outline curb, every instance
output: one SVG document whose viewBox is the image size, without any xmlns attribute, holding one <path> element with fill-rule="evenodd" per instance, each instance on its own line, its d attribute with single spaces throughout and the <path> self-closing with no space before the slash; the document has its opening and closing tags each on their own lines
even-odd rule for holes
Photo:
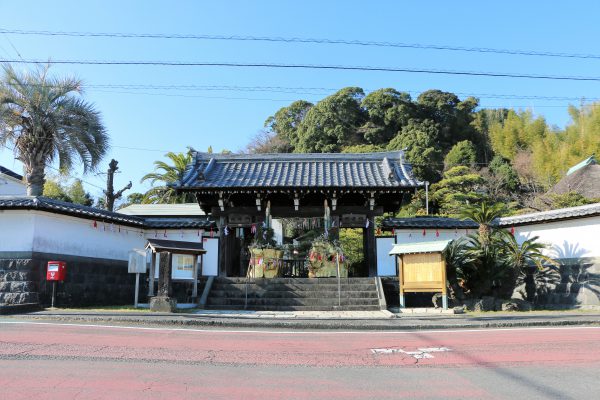
<svg viewBox="0 0 600 400">
<path fill-rule="evenodd" d="M 481 321 L 462 318 L 455 323 L 430 320 L 423 321 L 420 317 L 418 322 L 407 320 L 403 318 L 387 319 L 344 319 L 340 318 L 332 319 L 296 318 L 292 319 L 274 318 L 251 318 L 195 317 L 184 316 L 180 317 L 170 317 L 154 316 L 150 317 L 130 316 L 102 316 L 80 315 L 40 315 L 23 314 L 7 317 L 32 322 L 58 322 L 79 324 L 118 325 L 131 324 L 145 326 L 168 326 L 176 328 L 184 327 L 241 328 L 284 328 L 295 329 L 338 330 L 342 329 L 364 331 L 422 330 L 467 329 L 542 327 L 579 326 L 600 326 L 600 318 L 581 317 L 570 319 L 522 320 L 501 319 L 494 321 Z"/>
</svg>

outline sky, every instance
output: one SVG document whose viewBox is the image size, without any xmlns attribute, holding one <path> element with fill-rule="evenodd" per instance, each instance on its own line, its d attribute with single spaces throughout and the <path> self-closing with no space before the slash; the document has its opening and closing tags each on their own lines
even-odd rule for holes
<svg viewBox="0 0 600 400">
<path fill-rule="evenodd" d="M 0 60 L 68 60 L 281 63 L 383 67 L 572 76 L 600 77 L 599 23 L 600 1 L 559 2 L 539 1 L 331 1 L 150 1 L 36 1 L 20 2 L 0 0 L 0 30 L 145 34 L 302 38 L 513 50 L 536 52 L 591 54 L 598 58 L 555 57 L 394 47 L 259 41 L 59 36 L 0 33 Z M 83 98 L 97 106 L 111 139 L 111 148 L 100 169 L 105 172 L 112 157 L 119 161 L 120 172 L 115 179 L 117 189 L 132 181 L 134 191 L 144 192 L 150 186 L 139 179 L 154 168 L 153 161 L 162 159 L 167 151 L 182 152 L 189 146 L 202 151 L 206 149 L 240 151 L 263 127 L 265 119 L 298 98 L 315 102 L 346 86 L 358 86 L 368 91 L 386 87 L 409 92 L 415 99 L 423 90 L 436 89 L 457 93 L 461 99 L 476 94 L 482 107 L 504 107 L 531 110 L 559 128 L 569 123 L 568 104 L 580 105 L 580 100 L 559 100 L 521 97 L 566 97 L 588 101 L 599 98 L 600 81 L 553 80 L 395 72 L 181 66 L 98 65 L 53 64 L 51 73 L 80 77 L 87 87 Z M 105 184 L 105 175 L 84 172 L 77 166 L 70 174 L 83 179 L 87 190 L 99 197 Z M 0 165 L 22 173 L 22 167 L 9 149 L 0 149 Z M 20 71 L 34 67 L 30 64 L 15 64 Z M 202 87 L 181 89 L 188 84 Z M 122 85 L 144 85 L 136 89 Z"/>
</svg>

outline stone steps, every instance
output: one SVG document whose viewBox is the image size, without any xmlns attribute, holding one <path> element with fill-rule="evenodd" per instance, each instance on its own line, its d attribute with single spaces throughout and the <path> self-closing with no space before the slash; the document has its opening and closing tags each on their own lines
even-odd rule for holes
<svg viewBox="0 0 600 400">
<path fill-rule="evenodd" d="M 334 310 L 380 310 L 377 288 L 374 278 L 345 278 L 341 280 L 340 291 L 341 303 L 338 297 L 338 283 L 337 278 L 285 278 L 263 279 L 229 278 L 217 278 L 214 282 L 209 295 L 206 307 L 210 309 L 236 310 L 243 309 L 266 311 L 311 311 Z"/>
<path fill-rule="evenodd" d="M 258 311 L 380 311 L 380 306 L 367 306 L 363 305 L 357 306 L 346 306 L 342 305 L 341 307 L 335 306 L 262 306 L 255 305 L 247 307 L 247 310 Z M 243 306 L 220 306 L 216 307 L 207 307 L 207 309 L 230 310 L 244 310 Z"/>
<path fill-rule="evenodd" d="M 318 291 L 314 290 L 306 291 L 292 291 L 255 289 L 248 292 L 248 297 L 257 298 L 309 298 L 313 297 L 326 298 L 338 298 L 338 294 L 337 290 L 330 290 Z M 245 290 L 237 291 L 221 289 L 217 290 L 211 289 L 211 296 L 218 298 L 228 298 L 245 297 Z M 341 290 L 341 298 L 373 298 L 377 299 L 377 293 L 372 291 L 345 291 Z"/>
</svg>

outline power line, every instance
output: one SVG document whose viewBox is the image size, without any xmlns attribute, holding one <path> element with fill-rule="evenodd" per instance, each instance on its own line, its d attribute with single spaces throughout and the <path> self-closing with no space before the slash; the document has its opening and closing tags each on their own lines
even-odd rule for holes
<svg viewBox="0 0 600 400">
<path fill-rule="evenodd" d="M 317 95 L 339 91 L 341 88 L 315 87 L 295 87 L 273 86 L 254 86 L 208 85 L 163 85 L 141 84 L 90 84 L 85 87 L 93 89 L 109 89 L 146 90 L 171 90 L 194 91 L 222 91 L 245 92 L 269 92 L 276 93 Z M 596 98 L 592 98 L 583 96 L 554 96 L 532 95 L 501 94 L 487 93 L 452 92 L 454 94 L 461 96 L 470 96 L 482 98 L 507 99 L 540 100 L 571 101 L 579 101 L 583 98 L 591 101 L 600 100 L 600 97 Z M 416 90 L 399 90 L 397 91 L 412 94 L 419 94 L 425 92 Z M 362 89 L 368 94 L 380 89 Z"/>
<path fill-rule="evenodd" d="M 62 175 L 65 175 L 73 179 L 79 179 L 80 181 L 103 191 L 106 189 L 97 185 L 84 180 L 82 178 L 74 176 L 48 164 L 44 164 L 45 166 L 46 167 L 56 171 L 57 172 Z M 3 147 L 14 152 L 16 148 L 12 148 L 5 144 L 2 144 Z"/>
<path fill-rule="evenodd" d="M 378 41 L 351 40 L 341 39 L 315 38 L 287 37 L 253 36 L 245 35 L 220 35 L 157 33 L 130 33 L 108 32 L 85 32 L 63 31 L 0 29 L 0 33 L 20 35 L 79 37 L 122 38 L 202 40 L 225 41 L 264 42 L 312 44 L 338 45 L 391 48 L 402 48 L 482 53 L 545 57 L 589 59 L 600 59 L 600 55 L 588 53 L 573 53 L 516 49 L 489 48 L 483 47 L 455 46 L 448 45 Z"/>
<path fill-rule="evenodd" d="M 328 65 L 316 64 L 294 64 L 272 63 L 248 63 L 226 62 L 182 61 L 128 61 L 106 60 L 53 60 L 50 64 L 89 65 L 134 66 L 192 67 L 218 67 L 295 69 L 337 70 L 354 71 L 419 73 L 427 74 L 494 77 L 574 81 L 600 81 L 600 77 L 586 76 L 570 76 L 493 72 L 471 71 L 460 71 L 416 68 L 361 66 Z M 12 60 L 2 59 L 0 62 L 9 63 L 15 63 L 36 64 L 47 63 L 46 61 L 29 59 L 27 60 Z"/>
<path fill-rule="evenodd" d="M 147 90 L 187 91 L 185 92 L 200 91 L 220 91 L 243 92 L 264 92 L 307 95 L 321 95 L 339 91 L 341 88 L 325 87 L 305 87 L 273 86 L 250 86 L 228 85 L 210 85 L 176 84 L 159 85 L 153 84 L 86 84 L 84 88 L 96 91 L 102 91 L 112 93 L 125 93 L 129 94 L 131 92 L 116 92 L 104 89 Z M 600 101 L 600 97 L 574 96 L 556 96 L 534 95 L 502 94 L 492 93 L 450 92 L 458 96 L 471 96 L 481 98 L 506 99 L 539 100 L 562 101 L 581 101 L 582 99 L 590 101 Z M 270 99 L 218 97 L 206 97 L 209 98 L 227 98 L 245 100 L 294 101 L 298 99 Z M 423 90 L 397 90 L 401 93 L 418 94 L 424 93 Z M 371 89 L 363 88 L 365 95 L 381 89 Z M 155 93 L 141 93 L 144 94 L 155 95 Z M 26 84 L 29 86 L 36 86 L 33 84 Z M 192 97 L 205 97 L 203 96 L 189 96 Z M 185 95 L 178 95 L 182 97 L 188 97 Z M 158 93 L 162 96 L 167 94 Z M 40 83 L 38 86 L 45 86 Z"/>
</svg>

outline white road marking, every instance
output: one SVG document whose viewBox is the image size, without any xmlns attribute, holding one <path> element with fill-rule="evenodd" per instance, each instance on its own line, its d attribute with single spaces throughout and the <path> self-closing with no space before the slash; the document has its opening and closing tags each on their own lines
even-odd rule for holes
<svg viewBox="0 0 600 400">
<path fill-rule="evenodd" d="M 418 351 L 408 351 L 398 348 L 383 348 L 371 349 L 373 354 L 389 354 L 402 353 L 411 356 L 416 359 L 431 359 L 435 357 L 430 352 L 447 352 L 452 350 L 446 347 L 437 347 L 435 348 L 419 348 Z"/>
<path fill-rule="evenodd" d="M 372 331 L 338 331 L 334 330 L 330 331 L 297 331 L 263 330 L 257 329 L 249 330 L 221 329 L 172 328 L 131 326 L 120 325 L 85 324 L 67 323 L 23 321 L 8 321 L 0 320 L 0 324 L 44 325 L 49 326 L 96 328 L 157 331 L 174 332 L 220 333 L 222 334 L 229 333 L 233 334 L 246 333 L 275 334 L 308 335 L 340 335 L 346 334 L 369 335 L 394 335 L 398 334 L 407 335 L 421 335 L 424 333 L 479 333 L 541 330 L 572 330 L 585 329 L 600 330 L 600 326 L 579 326 L 557 327 L 529 327 L 507 328 L 451 329 L 445 329 L 429 330 L 425 329 L 415 330 L 400 330 L 396 331 L 392 330 Z"/>
</svg>

